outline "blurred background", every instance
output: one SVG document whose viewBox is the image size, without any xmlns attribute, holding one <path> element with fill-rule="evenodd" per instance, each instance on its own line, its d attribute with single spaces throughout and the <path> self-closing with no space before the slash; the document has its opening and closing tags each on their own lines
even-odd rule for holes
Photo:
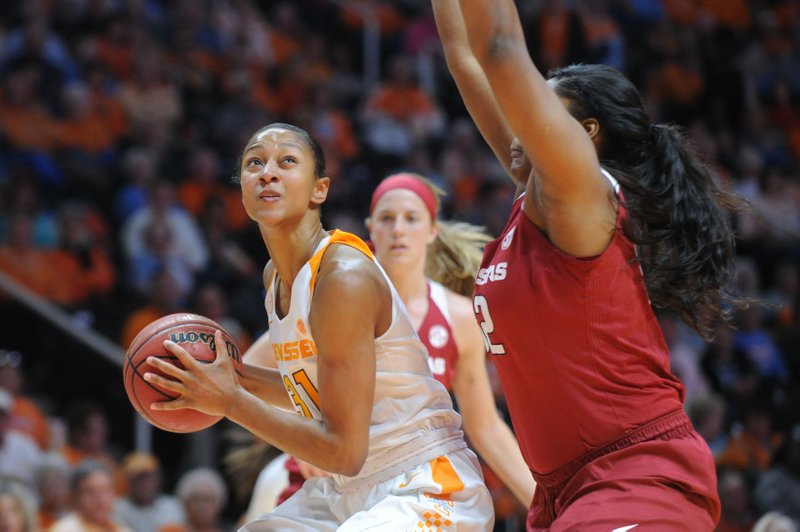
<svg viewBox="0 0 800 532">
<path fill-rule="evenodd" d="M 268 258 L 255 224 L 245 216 L 237 185 L 230 183 L 241 147 L 255 130 L 275 120 L 305 127 L 325 148 L 332 184 L 322 223 L 367 236 L 363 222 L 373 188 L 389 171 L 410 170 L 427 175 L 448 192 L 443 216 L 483 225 L 495 236 L 503 229 L 514 189 L 471 123 L 445 65 L 428 0 L 30 0 L 0 3 L 0 384 L 11 398 L 0 397 L 0 476 L 17 479 L 38 504 L 43 522 L 72 508 L 42 491 L 40 468 L 63 459 L 62 477 L 88 457 L 105 459 L 116 475 L 115 496 L 130 499 L 136 472 L 158 472 L 154 492 L 186 504 L 180 481 L 199 468 L 219 474 L 227 494 L 214 517 L 220 529 L 230 529 L 246 507 L 253 479 L 226 466 L 226 456 L 253 445 L 245 433 L 224 422 L 198 434 L 180 435 L 144 428 L 126 398 L 121 377 L 122 354 L 140 328 L 157 317 L 182 310 L 199 313 L 221 322 L 244 349 L 266 329 L 261 271 Z M 748 532 L 763 515 L 776 511 L 800 524 L 800 328 L 798 320 L 800 243 L 800 1 L 791 0 L 519 0 L 519 6 L 531 54 L 541 70 L 576 62 L 606 63 L 626 73 L 643 93 L 654 121 L 680 124 L 716 179 L 738 191 L 752 207 L 736 217 L 740 273 L 737 290 L 770 303 L 738 314 L 736 330 L 721 329 L 712 343 L 703 342 L 672 315 L 660 315 L 676 373 L 685 381 L 688 413 L 717 458 L 724 517 L 718 530 Z M 497 530 L 518 530 L 525 513 L 487 469 L 498 512 Z M 24 451 L 9 442 L 19 436 L 25 439 Z M 266 459 L 264 455 L 249 468 L 256 474 Z M 156 464 L 132 453 L 137 451 L 158 459 Z"/>
</svg>

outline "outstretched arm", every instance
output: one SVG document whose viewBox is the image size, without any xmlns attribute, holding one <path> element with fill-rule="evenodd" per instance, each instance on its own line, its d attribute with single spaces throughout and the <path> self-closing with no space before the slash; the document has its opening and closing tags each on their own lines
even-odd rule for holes
<svg viewBox="0 0 800 532">
<path fill-rule="evenodd" d="M 553 243 L 567 253 L 577 256 L 588 256 L 603 252 L 613 232 L 616 213 L 611 186 L 601 173 L 597 154 L 592 139 L 582 123 L 573 118 L 555 91 L 541 75 L 530 58 L 517 10 L 512 0 L 460 0 L 470 45 L 488 81 L 495 99 L 504 117 L 519 139 L 534 168 L 534 177 L 527 186 L 530 195 L 526 196 L 525 213 L 543 229 Z"/>
<path fill-rule="evenodd" d="M 487 373 L 483 340 L 468 299 L 451 293 L 448 296 L 454 333 L 459 352 L 458 364 L 452 384 L 467 436 L 477 452 L 526 508 L 531 504 L 535 487 L 535 482 L 523 457 L 513 433 L 498 412 Z"/>
<path fill-rule="evenodd" d="M 512 167 L 509 150 L 514 134 L 502 114 L 492 93 L 488 81 L 470 47 L 463 17 L 457 0 L 432 0 L 436 24 L 443 47 L 448 68 L 455 81 L 465 105 L 475 124 L 499 161 L 518 187 L 524 188 L 527 181 L 530 168 Z"/>
</svg>

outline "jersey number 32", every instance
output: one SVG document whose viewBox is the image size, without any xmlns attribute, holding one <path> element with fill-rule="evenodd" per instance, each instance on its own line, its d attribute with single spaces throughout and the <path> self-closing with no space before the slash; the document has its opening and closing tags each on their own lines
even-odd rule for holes
<svg viewBox="0 0 800 532">
<path fill-rule="evenodd" d="M 494 331 L 494 324 L 489 311 L 488 302 L 484 296 L 480 295 L 476 295 L 473 299 L 473 309 L 478 318 L 482 332 L 486 352 L 495 355 L 503 355 L 507 353 L 502 343 L 492 343 L 491 339 L 491 335 Z"/>
</svg>

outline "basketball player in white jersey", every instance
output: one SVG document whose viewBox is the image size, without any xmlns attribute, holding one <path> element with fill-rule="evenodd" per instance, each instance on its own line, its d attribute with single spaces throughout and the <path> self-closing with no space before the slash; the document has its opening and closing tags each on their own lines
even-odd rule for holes
<svg viewBox="0 0 800 532">
<path fill-rule="evenodd" d="M 322 229 L 319 206 L 325 201 L 329 185 L 322 148 L 302 129 L 287 124 L 271 124 L 256 132 L 247 143 L 238 169 L 246 213 L 257 222 L 271 259 L 264 272 L 269 332 L 250 351 L 263 354 L 264 341 L 270 344 L 271 361 L 246 358 L 245 375 L 239 380 L 228 357 L 219 357 L 211 364 L 200 364 L 178 345 L 165 341 L 165 347 L 185 366 L 184 370 L 153 357 L 147 361 L 167 377 L 148 372 L 144 378 L 179 398 L 152 406 L 156 409 L 194 408 L 212 415 L 223 415 L 279 449 L 334 474 L 330 477 L 312 479 L 282 505 L 241 528 L 246 531 L 275 530 L 351 531 L 368 529 L 415 530 L 491 530 L 494 519 L 491 497 L 483 483 L 477 458 L 467 447 L 460 429 L 460 420 L 444 387 L 430 373 L 425 353 L 399 297 L 366 245 L 352 234 Z"/>
</svg>

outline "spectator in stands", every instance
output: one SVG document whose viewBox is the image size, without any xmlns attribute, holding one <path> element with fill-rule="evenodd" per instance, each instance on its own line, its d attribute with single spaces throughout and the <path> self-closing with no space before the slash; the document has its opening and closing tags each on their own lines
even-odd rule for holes
<svg viewBox="0 0 800 532">
<path fill-rule="evenodd" d="M 106 532 L 131 532 L 131 529 L 116 521 L 113 515 L 114 505 L 116 497 L 113 474 L 102 462 L 87 460 L 76 467 L 72 474 L 70 481 L 70 490 L 73 502 L 73 510 L 53 524 L 49 532 L 85 532 L 99 530 Z"/>
<path fill-rule="evenodd" d="M 0 479 L 0 529 L 4 532 L 40 532 L 35 506 L 36 502 L 32 492 L 24 485 L 11 479 Z"/>
<path fill-rule="evenodd" d="M 530 52 L 535 64 L 545 71 L 557 67 L 585 60 L 588 51 L 587 39 L 584 27 L 574 7 L 564 0 L 545 0 L 536 4 L 531 4 L 521 14 Z"/>
<path fill-rule="evenodd" d="M 772 511 L 765 514 L 755 522 L 751 532 L 798 532 L 798 526 L 788 517 L 779 512 Z"/>
<path fill-rule="evenodd" d="M 0 271 L 38 296 L 46 298 L 52 295 L 52 290 L 56 274 L 49 267 L 49 256 L 46 250 L 36 246 L 33 239 L 34 223 L 32 218 L 28 213 L 16 212 L 9 215 L 6 236 L 6 240 L 0 247 Z M 0 297 L 7 297 L 3 292 Z"/>
<path fill-rule="evenodd" d="M 788 368 L 781 352 L 771 332 L 763 324 L 763 309 L 757 306 L 752 306 L 739 311 L 737 323 L 739 327 L 734 336 L 734 346 L 744 352 L 756 369 L 761 380 L 774 384 L 786 384 L 790 377 Z"/>
<path fill-rule="evenodd" d="M 709 393 L 694 398 L 686 403 L 686 409 L 694 427 L 707 443 L 715 458 L 724 451 L 728 444 L 728 435 L 726 431 L 726 404 L 723 398 L 717 394 Z"/>
<path fill-rule="evenodd" d="M 723 468 L 718 471 L 718 490 L 722 507 L 722 514 L 716 530 L 718 532 L 750 532 L 755 520 L 756 515 L 752 504 L 751 489 L 748 483 L 746 475 L 738 469 Z"/>
<path fill-rule="evenodd" d="M 116 477 L 118 469 L 117 462 L 108 450 L 109 440 L 108 416 L 102 407 L 92 402 L 80 400 L 69 405 L 65 414 L 67 429 L 66 444 L 59 452 L 73 468 L 88 460 L 99 462 L 105 465 L 106 469 L 114 475 L 117 489 L 122 492 L 120 479 Z"/>
<path fill-rule="evenodd" d="M 123 183 L 117 189 L 114 200 L 113 221 L 124 224 L 133 213 L 145 208 L 148 203 L 148 192 L 157 177 L 158 165 L 158 159 L 155 153 L 142 146 L 133 146 L 125 152 L 121 159 L 121 171 Z"/>
<path fill-rule="evenodd" d="M 24 434 L 33 439 L 42 451 L 47 451 L 50 447 L 50 430 L 47 416 L 41 407 L 31 398 L 25 394 L 25 374 L 22 367 L 23 358 L 20 352 L 0 349 L 0 387 L 10 393 L 13 398 L 13 405 L 8 420 L 8 428 Z"/>
<path fill-rule="evenodd" d="M 387 68 L 388 74 L 366 99 L 360 117 L 366 136 L 365 141 L 375 153 L 391 166 L 409 154 L 414 144 L 431 142 L 441 138 L 444 133 L 444 116 L 440 107 L 419 85 L 414 68 L 414 64 L 410 56 L 398 55 L 391 60 Z M 376 173 L 387 173 L 377 170 Z"/>
<path fill-rule="evenodd" d="M 791 429 L 785 442 L 776 455 L 773 464 L 758 478 L 754 490 L 754 500 L 757 507 L 761 512 L 777 511 L 792 519 L 796 528 L 800 528 L 800 424 L 796 424 Z"/>
<path fill-rule="evenodd" d="M 59 246 L 49 254 L 50 268 L 59 273 L 54 279 L 53 293 L 50 298 L 70 310 L 92 308 L 102 297 L 110 293 L 116 281 L 116 267 L 112 261 L 110 251 L 103 239 L 103 233 L 107 232 L 108 228 L 104 219 L 86 203 L 74 202 L 64 202 L 59 211 L 59 216 L 61 233 Z"/>
<path fill-rule="evenodd" d="M 169 230 L 171 241 L 169 254 L 193 274 L 203 269 L 207 265 L 209 252 L 197 222 L 177 201 L 175 187 L 171 182 L 161 179 L 152 183 L 149 192 L 148 204 L 131 215 L 121 228 L 124 250 L 127 260 L 132 261 L 144 254 L 148 245 L 148 231 L 159 225 Z M 190 287 L 193 280 L 181 279 L 185 287 Z"/>
<path fill-rule="evenodd" d="M 228 490 L 223 477 L 217 470 L 209 468 L 197 468 L 184 473 L 176 485 L 175 494 L 182 502 L 186 513 L 187 521 L 186 532 L 222 532 L 231 528 L 223 526 L 221 519 L 223 510 L 227 502 Z"/>
<path fill-rule="evenodd" d="M 714 333 L 714 339 L 707 344 L 701 356 L 701 367 L 706 380 L 709 384 L 712 391 L 721 395 L 725 400 L 731 413 L 735 417 L 740 414 L 746 403 L 748 403 L 760 384 L 760 380 L 755 366 L 744 351 L 734 345 L 734 331 L 727 327 L 718 327 Z"/>
<path fill-rule="evenodd" d="M 147 288 L 145 301 L 124 318 L 120 338 L 120 345 L 128 347 L 139 331 L 151 322 L 166 315 L 185 309 L 184 295 L 179 284 L 170 270 L 161 269 L 156 272 Z"/>
<path fill-rule="evenodd" d="M 118 500 L 114 513 L 116 519 L 130 528 L 135 532 L 162 532 L 173 527 L 185 525 L 186 517 L 184 510 L 180 502 L 175 497 L 161 493 L 161 466 L 157 458 L 152 454 L 140 452 L 132 452 L 123 459 L 121 468 L 128 485 L 128 495 Z"/>
<path fill-rule="evenodd" d="M 35 441 L 26 435 L 9 428 L 9 419 L 14 400 L 13 396 L 4 389 L 0 388 L 0 477 L 18 480 L 30 488 L 34 486 L 34 472 L 42 461 L 43 456 Z"/>
<path fill-rule="evenodd" d="M 235 233 L 227 228 L 226 219 L 231 211 L 222 198 L 216 194 L 208 197 L 199 219 L 200 226 L 210 254 L 208 263 L 200 275 L 201 281 L 209 281 L 221 283 L 226 289 L 235 290 L 243 281 L 257 277 L 260 273 L 253 258 L 248 254 L 241 243 L 242 238 L 247 232 Z M 243 203 L 239 202 L 240 208 Z"/>
<path fill-rule="evenodd" d="M 769 467 L 777 450 L 781 446 L 783 438 L 780 432 L 775 429 L 775 424 L 770 406 L 765 400 L 753 399 L 745 408 L 743 413 L 741 430 L 737 433 L 732 435 L 723 451 L 716 458 L 717 467 L 725 467 L 734 468 L 753 476 L 757 476 Z"/>
<path fill-rule="evenodd" d="M 70 488 L 70 478 L 72 469 L 63 457 L 56 453 L 47 453 L 36 472 L 36 490 L 39 503 L 38 514 L 40 526 L 46 530 L 61 518 L 68 514 L 71 509 Z"/>
</svg>

